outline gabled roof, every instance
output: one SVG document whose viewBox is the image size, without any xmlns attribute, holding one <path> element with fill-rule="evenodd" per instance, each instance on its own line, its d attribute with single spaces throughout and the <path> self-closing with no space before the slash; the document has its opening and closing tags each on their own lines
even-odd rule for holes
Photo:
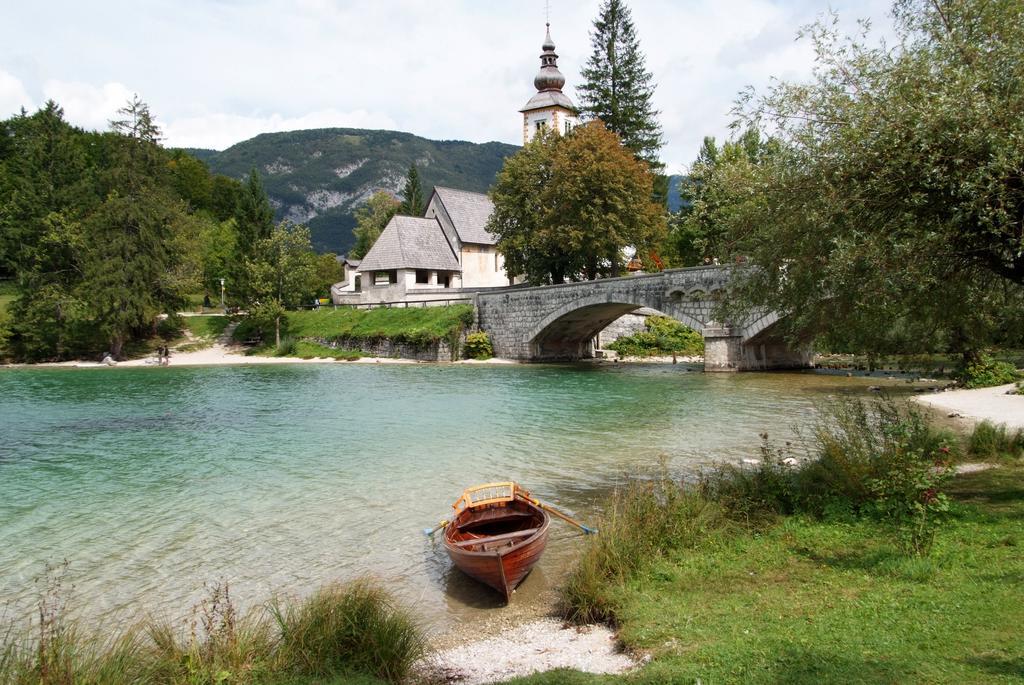
<svg viewBox="0 0 1024 685">
<path fill-rule="evenodd" d="M 458 235 L 459 240 L 463 243 L 493 245 L 497 242 L 495 236 L 486 230 L 486 225 L 494 207 L 489 197 L 484 194 L 442 187 L 435 187 L 434 191 L 451 220 Z"/>
<path fill-rule="evenodd" d="M 461 271 L 460 265 L 437 220 L 417 217 L 395 216 L 389 222 L 370 250 L 363 258 L 359 266 L 359 272 L 408 268 L 452 271 Z"/>
</svg>

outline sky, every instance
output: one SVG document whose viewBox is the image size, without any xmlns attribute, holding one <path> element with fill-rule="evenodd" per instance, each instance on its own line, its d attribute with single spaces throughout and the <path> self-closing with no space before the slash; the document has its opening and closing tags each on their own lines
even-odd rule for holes
<svg viewBox="0 0 1024 685">
<path fill-rule="evenodd" d="M 73 125 L 105 130 L 118 109 L 136 92 L 151 108 L 169 146 L 223 149 L 261 133 L 323 127 L 348 127 L 402 130 L 429 138 L 522 144 L 521 108 L 532 95 L 544 34 L 545 0 L 374 0 L 359 2 L 341 0 L 50 0 L 45 2 L 0 1 L 0 119 L 55 99 Z M 809 40 L 796 40 L 797 30 L 831 9 L 850 27 L 861 17 L 885 31 L 890 0 L 628 0 L 636 29 L 656 84 L 654 100 L 667 142 L 661 153 L 669 173 L 685 173 L 706 135 L 728 138 L 732 104 L 743 87 L 765 90 L 773 77 L 790 81 L 809 78 L 814 59 Z M 602 0 L 550 0 L 551 32 L 567 82 L 564 92 L 578 102 L 574 88 L 591 50 L 589 35 Z"/>
</svg>

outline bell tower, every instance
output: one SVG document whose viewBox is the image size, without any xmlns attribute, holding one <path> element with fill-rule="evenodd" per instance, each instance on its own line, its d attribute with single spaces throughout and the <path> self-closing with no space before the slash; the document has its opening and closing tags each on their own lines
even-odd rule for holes
<svg viewBox="0 0 1024 685">
<path fill-rule="evenodd" d="M 571 100 L 561 91 L 566 81 L 557 64 L 558 57 L 550 33 L 550 24 L 546 24 L 547 32 L 540 57 L 541 67 L 534 80 L 537 92 L 520 111 L 523 115 L 523 144 L 530 143 L 537 134 L 546 130 L 554 130 L 561 134 L 566 133 L 579 123 L 577 111 Z"/>
</svg>

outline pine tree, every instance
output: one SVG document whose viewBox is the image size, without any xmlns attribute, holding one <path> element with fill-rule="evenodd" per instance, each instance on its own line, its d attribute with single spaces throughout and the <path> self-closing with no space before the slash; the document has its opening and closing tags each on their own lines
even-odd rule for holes
<svg viewBox="0 0 1024 685">
<path fill-rule="evenodd" d="M 425 209 L 421 185 L 417 168 L 414 162 L 410 167 L 403 191 L 404 200 L 399 211 L 400 214 L 408 216 L 422 216 Z"/>
<path fill-rule="evenodd" d="M 259 173 L 254 166 L 251 170 L 240 199 L 237 218 L 239 237 L 239 248 L 243 256 L 249 256 L 256 242 L 269 237 L 274 228 L 274 214 Z"/>
<path fill-rule="evenodd" d="M 644 56 L 640 49 L 629 9 L 622 0 L 605 0 L 591 34 L 592 54 L 582 72 L 585 82 L 580 86 L 581 114 L 588 119 L 600 119 L 609 130 L 618 134 L 623 143 L 639 158 L 646 160 L 655 172 L 661 168 L 658 153 L 663 143 L 661 127 L 652 103 L 654 90 L 653 75 L 646 70 Z"/>
</svg>

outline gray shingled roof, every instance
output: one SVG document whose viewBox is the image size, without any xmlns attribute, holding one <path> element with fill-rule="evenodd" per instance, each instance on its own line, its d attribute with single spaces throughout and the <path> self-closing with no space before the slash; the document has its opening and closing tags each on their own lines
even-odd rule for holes
<svg viewBox="0 0 1024 685">
<path fill-rule="evenodd" d="M 565 94 L 560 91 L 551 89 L 536 93 L 520 111 L 521 113 L 553 106 L 560 106 L 575 112 L 576 109 L 571 100 Z"/>
<path fill-rule="evenodd" d="M 361 272 L 407 268 L 452 271 L 461 271 L 460 265 L 436 219 L 402 216 L 395 216 L 389 222 L 370 250 L 363 258 L 359 266 Z"/>
<path fill-rule="evenodd" d="M 461 243 L 469 243 L 491 245 L 496 244 L 496 237 L 487 231 L 485 227 L 494 207 L 489 197 L 484 194 L 442 187 L 435 187 L 435 191 L 453 223 Z"/>
</svg>

